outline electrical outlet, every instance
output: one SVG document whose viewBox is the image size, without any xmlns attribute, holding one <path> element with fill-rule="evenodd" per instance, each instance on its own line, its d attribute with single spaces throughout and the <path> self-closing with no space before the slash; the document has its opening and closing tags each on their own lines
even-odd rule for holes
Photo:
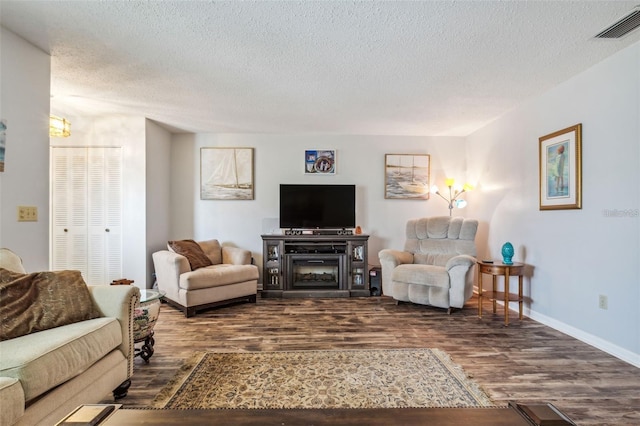
<svg viewBox="0 0 640 426">
<path fill-rule="evenodd" d="M 608 308 L 608 299 L 606 295 L 599 295 L 599 308 L 605 310 L 609 309 Z"/>
<path fill-rule="evenodd" d="M 18 206 L 17 219 L 20 222 L 34 222 L 38 221 L 37 207 L 33 206 Z"/>
</svg>

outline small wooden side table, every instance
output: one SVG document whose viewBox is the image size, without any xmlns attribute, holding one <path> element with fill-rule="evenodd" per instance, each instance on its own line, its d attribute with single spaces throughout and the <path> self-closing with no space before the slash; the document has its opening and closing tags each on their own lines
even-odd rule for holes
<svg viewBox="0 0 640 426">
<path fill-rule="evenodd" d="M 500 300 L 504 301 L 504 316 L 505 326 L 509 325 L 509 301 L 517 301 L 519 304 L 519 319 L 522 320 L 523 316 L 523 277 L 525 264 L 516 262 L 510 265 L 504 264 L 500 261 L 493 263 L 478 261 L 478 316 L 482 319 L 482 299 L 486 297 L 493 301 L 493 313 L 496 314 L 496 301 Z M 484 274 L 492 275 L 493 285 L 492 291 L 483 291 L 482 276 Z M 518 294 L 510 294 L 509 287 L 510 276 L 518 276 Z M 497 276 L 504 276 L 504 291 L 497 291 Z"/>
</svg>

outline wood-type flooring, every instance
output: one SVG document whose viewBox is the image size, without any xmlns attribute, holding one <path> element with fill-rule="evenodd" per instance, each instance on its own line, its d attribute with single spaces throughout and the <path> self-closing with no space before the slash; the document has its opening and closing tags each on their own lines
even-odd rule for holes
<svg viewBox="0 0 640 426">
<path fill-rule="evenodd" d="M 391 298 L 383 297 L 336 299 L 258 299 L 256 304 L 244 303 L 202 311 L 190 319 L 169 305 L 163 304 L 155 330 L 155 352 L 148 365 L 140 358 L 135 359 L 134 375 L 128 397 L 117 401 L 127 408 L 148 408 L 154 397 L 174 375 L 187 357 L 195 351 L 218 351 L 229 352 L 342 349 L 437 348 L 449 353 L 498 405 L 507 405 L 509 400 L 525 403 L 551 402 L 579 425 L 640 425 L 640 369 L 591 346 L 528 318 L 518 321 L 516 313 L 512 312 L 510 326 L 505 328 L 500 307 L 497 314 L 492 314 L 490 302 L 486 303 L 482 320 L 477 317 L 477 300 L 474 296 L 463 309 L 447 315 L 446 310 L 413 304 L 397 304 Z"/>
</svg>

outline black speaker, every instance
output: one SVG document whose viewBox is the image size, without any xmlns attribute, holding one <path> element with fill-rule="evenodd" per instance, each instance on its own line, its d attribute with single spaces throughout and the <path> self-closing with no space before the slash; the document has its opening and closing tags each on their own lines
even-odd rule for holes
<svg viewBox="0 0 640 426">
<path fill-rule="evenodd" d="M 369 272 L 369 280 L 370 292 L 371 296 L 382 296 L 382 286 L 381 267 L 372 267 Z"/>
</svg>

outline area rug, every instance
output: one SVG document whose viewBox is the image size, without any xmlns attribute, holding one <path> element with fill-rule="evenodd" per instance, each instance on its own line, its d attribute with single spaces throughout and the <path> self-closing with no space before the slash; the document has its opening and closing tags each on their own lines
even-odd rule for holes
<svg viewBox="0 0 640 426">
<path fill-rule="evenodd" d="M 399 349 L 395 350 L 342 350 L 230 353 L 199 352 L 187 361 L 171 383 L 157 395 L 152 404 L 153 408 L 188 409 L 278 409 L 309 408 L 390 408 L 413 407 L 490 407 L 495 406 L 488 396 L 468 377 L 460 366 L 453 363 L 447 353 L 437 349 Z"/>
</svg>

